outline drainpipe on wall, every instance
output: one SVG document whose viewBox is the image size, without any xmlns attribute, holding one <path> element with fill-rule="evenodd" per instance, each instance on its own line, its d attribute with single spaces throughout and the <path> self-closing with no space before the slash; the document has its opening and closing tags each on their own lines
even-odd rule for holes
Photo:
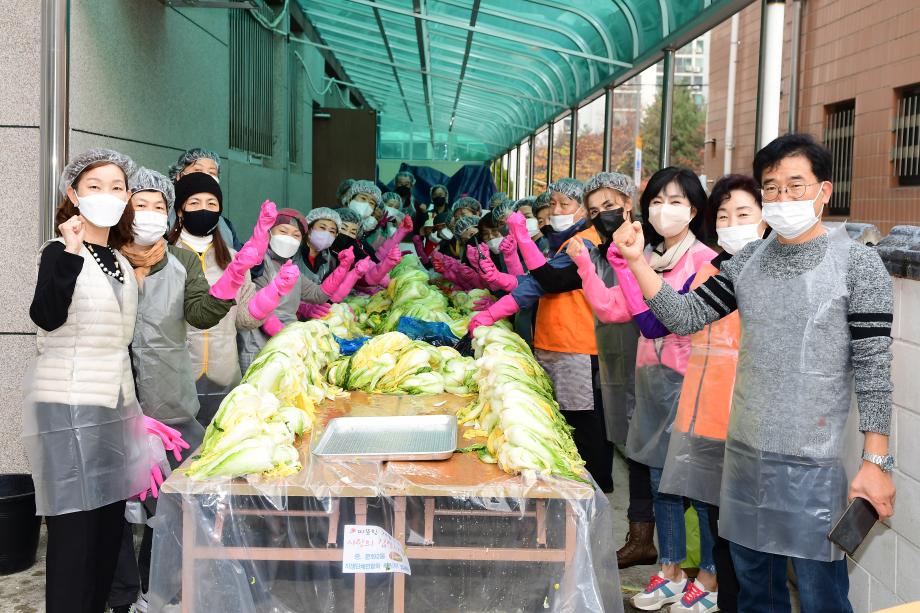
<svg viewBox="0 0 920 613">
<path fill-rule="evenodd" d="M 41 0 L 41 49 L 40 140 L 39 238 L 41 244 L 54 236 L 55 225 L 54 221 L 58 198 L 58 182 L 67 158 L 69 106 L 68 92 L 69 66 L 69 0 Z"/>
<path fill-rule="evenodd" d="M 724 137 L 724 150 L 723 175 L 731 174 L 732 168 L 732 158 L 734 146 L 734 117 L 736 78 L 738 58 L 740 15 L 736 12 L 731 19 L 731 24 L 727 90 L 726 95 L 726 121 Z"/>
<path fill-rule="evenodd" d="M 791 57 L 788 113 L 787 124 L 787 133 L 793 133 L 797 132 L 797 119 L 799 83 L 799 72 L 801 49 L 801 25 L 804 0 L 794 0 L 792 7 Z"/>
<path fill-rule="evenodd" d="M 779 133 L 779 119 L 782 81 L 782 65 L 784 30 L 784 14 L 785 4 L 784 0 L 765 0 L 763 4 L 762 21 L 762 34 L 760 50 L 761 58 L 758 79 L 758 112 L 756 149 L 758 150 L 776 138 Z"/>
</svg>

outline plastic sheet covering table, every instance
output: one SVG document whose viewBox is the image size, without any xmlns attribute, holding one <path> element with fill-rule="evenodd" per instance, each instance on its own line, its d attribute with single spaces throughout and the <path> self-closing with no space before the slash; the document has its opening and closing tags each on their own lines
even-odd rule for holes
<svg viewBox="0 0 920 613">
<path fill-rule="evenodd" d="M 150 597 L 152 611 L 249 613 L 266 612 L 505 611 L 622 611 L 611 511 L 604 495 L 595 486 L 563 479 L 526 480 L 479 461 L 475 453 L 454 454 L 449 460 L 424 462 L 328 462 L 311 455 L 310 447 L 331 418 L 346 415 L 404 415 L 452 413 L 471 400 L 454 396 L 388 396 L 357 393 L 320 405 L 313 434 L 299 442 L 304 470 L 285 479 L 219 479 L 193 483 L 179 469 L 163 485 L 156 516 Z M 413 574 L 342 574 L 343 525 L 355 523 L 381 526 L 405 545 Z M 462 437 L 457 442 L 460 448 L 483 440 Z"/>
</svg>

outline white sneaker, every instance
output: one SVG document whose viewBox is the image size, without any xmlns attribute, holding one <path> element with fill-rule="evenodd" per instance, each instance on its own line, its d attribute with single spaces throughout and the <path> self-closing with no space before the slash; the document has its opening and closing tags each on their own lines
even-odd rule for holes
<svg viewBox="0 0 920 613">
<path fill-rule="evenodd" d="M 676 582 L 668 580 L 660 570 L 657 575 L 652 576 L 644 592 L 635 595 L 632 599 L 633 606 L 641 610 L 650 611 L 658 610 L 669 604 L 674 603 L 680 600 L 688 582 L 687 576 Z"/>
<path fill-rule="evenodd" d="M 132 606 L 129 613 L 148 613 L 148 602 L 145 594 L 141 593 L 136 601 Z"/>
<path fill-rule="evenodd" d="M 670 609 L 670 613 L 713 613 L 719 610 L 717 603 L 718 596 L 718 592 L 708 592 L 699 580 L 695 580 L 688 585 L 679 602 L 672 605 Z"/>
</svg>

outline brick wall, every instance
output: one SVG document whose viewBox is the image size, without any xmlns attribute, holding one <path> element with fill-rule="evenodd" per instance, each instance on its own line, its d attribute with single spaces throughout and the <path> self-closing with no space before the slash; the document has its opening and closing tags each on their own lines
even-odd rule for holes
<svg viewBox="0 0 920 613">
<path fill-rule="evenodd" d="M 892 334 L 894 338 L 893 352 L 894 404 L 891 447 L 897 463 L 894 473 L 897 490 L 895 514 L 889 523 L 890 527 L 878 524 L 850 563 L 850 599 L 856 613 L 865 613 L 901 603 L 920 600 L 920 446 L 917 442 L 920 431 L 920 379 L 917 375 L 920 362 L 920 280 L 894 278 L 895 314 Z"/>
<path fill-rule="evenodd" d="M 823 138 L 824 106 L 851 99 L 856 100 L 856 127 L 852 199 L 850 220 L 875 224 L 884 233 L 897 224 L 920 224 L 920 187 L 898 187 L 892 173 L 890 153 L 893 143 L 891 122 L 895 114 L 895 89 L 920 82 L 920 30 L 915 25 L 920 19 L 920 4 L 914 0 L 805 0 L 802 24 L 798 129 Z M 755 2 L 741 12 L 739 59 L 736 85 L 734 171 L 749 173 L 754 152 L 754 135 L 759 42 L 760 3 Z M 716 139 L 716 145 L 706 147 L 705 170 L 708 177 L 716 178 L 722 175 L 730 22 L 726 21 L 713 30 L 711 37 L 710 92 L 707 137 Z M 789 92 L 792 0 L 787 0 L 780 133 L 786 132 Z"/>
</svg>

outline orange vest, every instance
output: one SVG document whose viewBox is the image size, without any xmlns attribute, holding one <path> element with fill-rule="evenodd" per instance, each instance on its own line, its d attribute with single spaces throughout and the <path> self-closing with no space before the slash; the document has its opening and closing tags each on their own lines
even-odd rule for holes
<svg viewBox="0 0 920 613">
<path fill-rule="evenodd" d="M 581 289 L 563 293 L 543 295 L 538 302 L 533 344 L 535 348 L 563 353 L 597 355 L 597 347 L 593 312 Z M 574 235 L 571 239 L 587 240 L 596 246 L 601 242 L 595 228 L 591 227 Z M 567 246 L 567 240 L 556 253 L 560 252 Z"/>
<path fill-rule="evenodd" d="M 691 348 L 674 426 L 676 431 L 716 440 L 726 440 L 738 355 L 740 335 L 740 316 L 736 311 L 691 335 Z M 706 264 L 697 274 L 692 285 L 693 290 L 713 275 L 718 274 L 718 270 L 711 264 Z"/>
</svg>

